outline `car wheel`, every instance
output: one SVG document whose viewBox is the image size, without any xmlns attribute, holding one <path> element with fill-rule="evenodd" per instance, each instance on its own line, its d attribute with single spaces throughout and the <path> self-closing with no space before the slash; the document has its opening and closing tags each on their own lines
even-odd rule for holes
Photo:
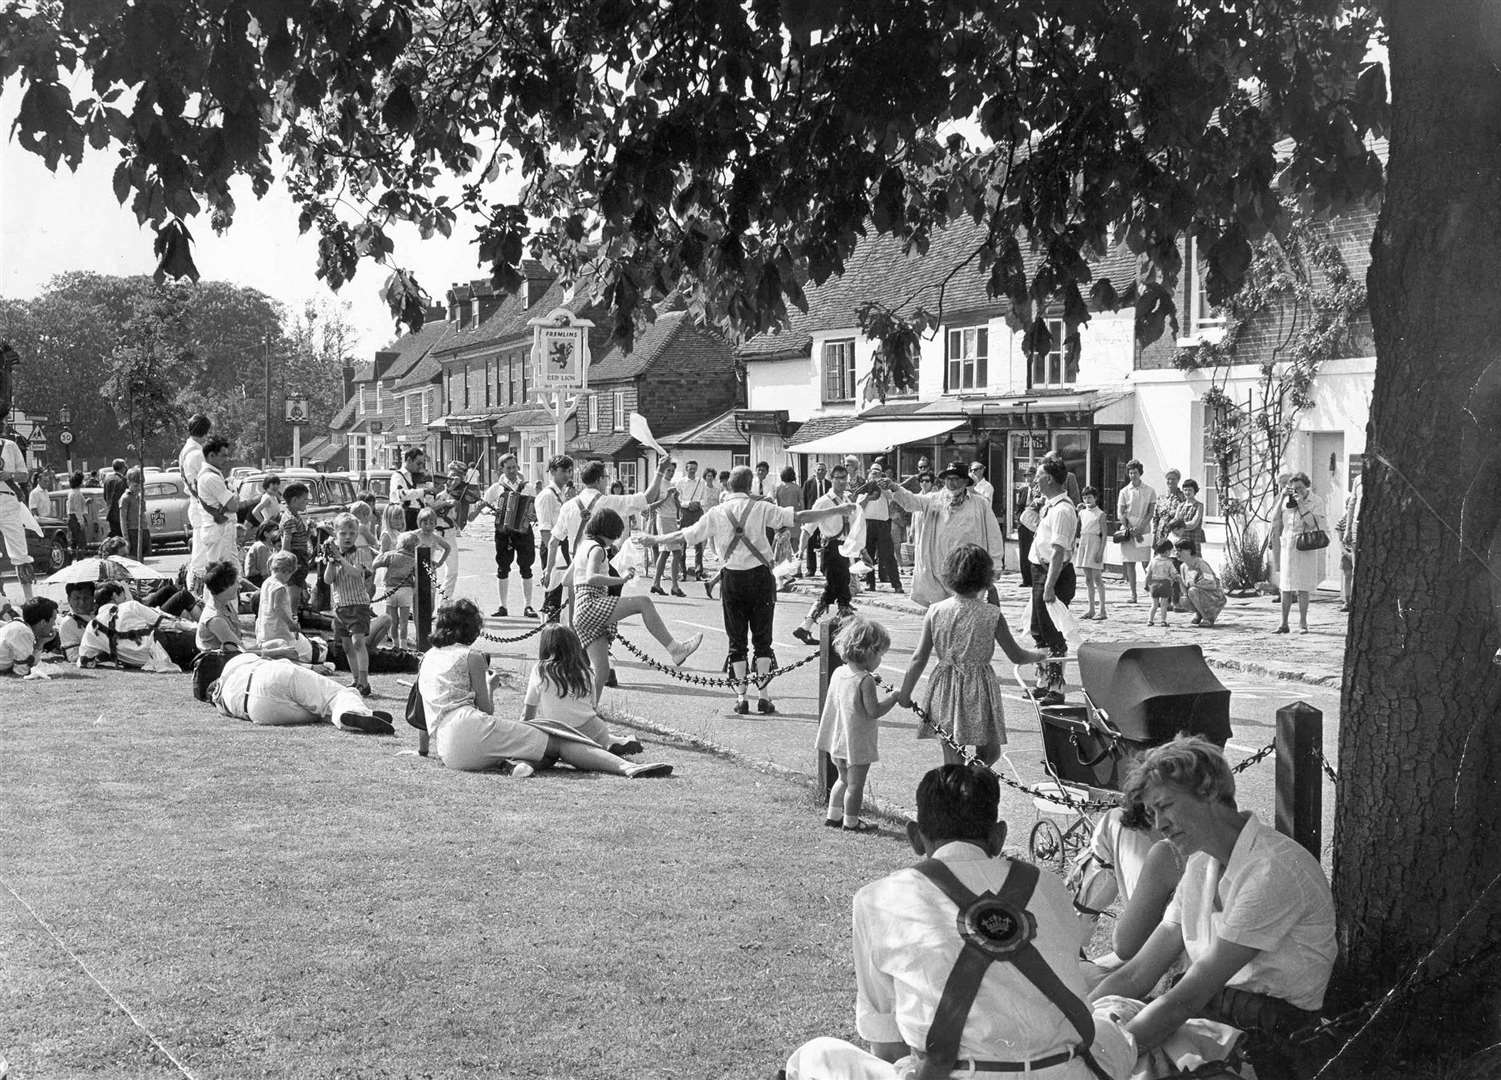
<svg viewBox="0 0 1501 1080">
<path fill-rule="evenodd" d="M 49 547 L 48 560 L 53 573 L 67 566 L 71 560 L 71 552 L 67 543 L 60 535 L 53 535 Z"/>
</svg>

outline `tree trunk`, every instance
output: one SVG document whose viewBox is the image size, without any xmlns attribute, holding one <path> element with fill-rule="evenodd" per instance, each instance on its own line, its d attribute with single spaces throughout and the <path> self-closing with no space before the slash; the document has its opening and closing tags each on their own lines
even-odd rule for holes
<svg viewBox="0 0 1501 1080">
<path fill-rule="evenodd" d="M 1484 556 L 1491 534 L 1468 546 L 1460 541 L 1461 519 L 1495 521 L 1496 483 L 1465 498 L 1472 482 L 1501 442 L 1501 410 L 1494 403 L 1471 414 L 1471 390 L 1501 347 L 1501 24 L 1501 11 L 1488 0 L 1393 0 L 1387 5 L 1393 119 L 1387 192 L 1375 238 L 1368 281 L 1378 360 L 1370 426 L 1350 637 L 1344 674 L 1334 873 L 1347 1003 L 1378 997 L 1443 941 L 1421 977 L 1449 974 L 1439 983 L 1400 1000 L 1368 1034 L 1370 1045 L 1415 1049 L 1433 1040 L 1450 1050 L 1495 1040 L 1495 994 L 1501 982 L 1494 965 L 1463 962 L 1501 939 L 1501 882 L 1488 889 L 1501 870 L 1501 668 L 1491 664 L 1501 638 L 1492 615 Z"/>
</svg>

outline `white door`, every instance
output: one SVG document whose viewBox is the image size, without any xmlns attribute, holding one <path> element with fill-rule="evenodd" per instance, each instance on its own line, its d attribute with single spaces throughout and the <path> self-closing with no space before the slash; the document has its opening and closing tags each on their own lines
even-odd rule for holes
<svg viewBox="0 0 1501 1080">
<path fill-rule="evenodd" d="M 1309 475 L 1314 492 L 1322 499 L 1326 508 L 1332 541 L 1334 525 L 1342 513 L 1347 492 L 1345 487 L 1346 467 L 1343 432 L 1314 432 L 1309 434 Z M 1339 553 L 1337 540 L 1324 550 L 1324 576 L 1320 588 L 1339 589 Z"/>
</svg>

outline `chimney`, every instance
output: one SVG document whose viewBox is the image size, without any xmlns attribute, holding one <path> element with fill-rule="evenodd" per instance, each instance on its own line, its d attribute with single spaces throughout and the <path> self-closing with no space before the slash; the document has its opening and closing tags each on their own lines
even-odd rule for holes
<svg viewBox="0 0 1501 1080">
<path fill-rule="evenodd" d="M 344 401 L 350 400 L 354 395 L 354 368 L 351 362 L 346 360 L 341 369 L 343 396 Z"/>
<path fill-rule="evenodd" d="M 444 321 L 447 316 L 447 309 L 441 304 L 429 305 L 425 310 L 424 319 L 424 325 L 435 324 Z"/>
<path fill-rule="evenodd" d="M 473 281 L 470 286 L 475 299 L 476 306 L 475 319 L 476 324 L 480 323 L 496 310 L 500 305 L 502 298 L 496 294 L 494 289 L 490 282 L 482 279 Z"/>
<path fill-rule="evenodd" d="M 525 308 L 529 308 L 540 302 L 555 279 L 557 275 L 543 264 L 534 260 L 524 260 L 522 269 L 524 277 L 521 299 Z"/>
</svg>

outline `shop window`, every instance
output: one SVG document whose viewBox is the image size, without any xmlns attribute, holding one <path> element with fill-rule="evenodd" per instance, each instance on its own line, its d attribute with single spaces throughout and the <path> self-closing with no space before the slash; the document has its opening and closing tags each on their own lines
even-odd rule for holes
<svg viewBox="0 0 1501 1080">
<path fill-rule="evenodd" d="M 855 396 L 855 352 L 853 339 L 824 342 L 823 350 L 823 402 L 829 403 L 853 401 Z"/>
<path fill-rule="evenodd" d="M 1202 403 L 1202 476 L 1200 496 L 1205 508 L 1205 517 L 1218 518 L 1222 516 L 1220 501 L 1220 464 L 1215 445 L 1217 429 L 1224 419 L 1222 409 L 1212 403 Z"/>
<path fill-rule="evenodd" d="M 982 327 L 953 328 L 947 333 L 945 393 L 953 393 L 972 390 L 984 390 L 988 385 L 988 329 Z"/>
<path fill-rule="evenodd" d="M 731 467 L 744 466 L 749 467 L 750 461 L 750 457 L 748 453 L 734 453 L 731 458 Z"/>
<path fill-rule="evenodd" d="M 1078 358 L 1071 361 L 1067 358 L 1064 342 L 1065 326 L 1060 318 L 1047 323 L 1052 342 L 1049 352 L 1032 358 L 1030 372 L 1030 386 L 1035 387 L 1066 386 L 1076 384 L 1078 376 Z"/>
</svg>

